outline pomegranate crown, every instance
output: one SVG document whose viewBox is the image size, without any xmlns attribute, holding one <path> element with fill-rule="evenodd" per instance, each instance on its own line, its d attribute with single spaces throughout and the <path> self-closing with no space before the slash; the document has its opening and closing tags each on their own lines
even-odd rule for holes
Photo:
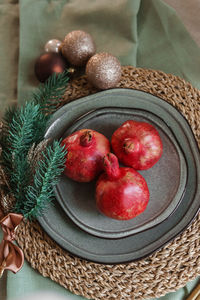
<svg viewBox="0 0 200 300">
<path fill-rule="evenodd" d="M 118 159 L 113 153 L 108 153 L 108 154 L 104 156 L 103 161 L 103 166 L 106 173 L 110 179 L 115 179 L 119 177 L 120 173 L 120 171 Z"/>
<path fill-rule="evenodd" d="M 80 144 L 85 147 L 87 147 L 91 145 L 93 141 L 93 132 L 90 130 L 86 130 L 80 137 Z"/>
</svg>

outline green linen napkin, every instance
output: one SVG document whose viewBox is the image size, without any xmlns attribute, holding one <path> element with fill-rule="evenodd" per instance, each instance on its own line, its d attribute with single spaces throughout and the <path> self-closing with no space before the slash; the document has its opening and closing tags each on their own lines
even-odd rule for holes
<svg viewBox="0 0 200 300">
<path fill-rule="evenodd" d="M 49 39 L 58 38 L 62 40 L 67 33 L 73 30 L 82 29 L 92 34 L 97 46 L 97 52 L 108 52 L 118 57 L 122 64 L 140 67 L 157 69 L 169 73 L 180 76 L 190 82 L 196 87 L 200 88 L 199 76 L 200 54 L 200 50 L 185 29 L 173 9 L 169 8 L 166 4 L 158 0 L 117 0 L 113 1 L 103 0 L 99 1 L 87 0 L 78 0 L 69 1 L 65 0 L 34 0 L 20 0 L 20 48 L 18 82 L 18 99 L 19 103 L 23 103 L 24 101 L 37 85 L 38 83 L 34 75 L 34 63 L 36 59 L 43 51 L 44 45 Z"/>
<path fill-rule="evenodd" d="M 1 41 L 0 52 L 0 119 L 2 118 L 3 112 L 7 106 L 16 103 L 17 95 L 17 91 L 16 87 L 18 67 L 18 60 L 19 38 L 19 12 L 18 5 L 17 1 L 8 1 L 0 0 L 0 37 Z"/>
<path fill-rule="evenodd" d="M 98 52 L 102 51 L 109 52 L 118 57 L 122 64 L 155 69 L 181 76 L 200 89 L 199 75 L 200 50 L 193 41 L 172 9 L 159 0 L 114 0 L 83 0 L 19 0 L 20 26 L 19 59 L 18 80 L 16 84 L 16 78 L 18 63 L 16 54 L 18 49 L 17 0 L 0 0 L 0 37 L 3 42 L 0 47 L 1 59 L 7 58 L 7 63 L 2 61 L 0 70 L 1 112 L 7 97 L 13 101 L 17 89 L 18 91 L 18 102 L 22 104 L 39 84 L 34 75 L 34 61 L 43 51 L 44 44 L 50 39 L 55 38 L 63 39 L 66 34 L 73 30 L 80 29 L 90 32 L 96 41 Z M 0 281 L 0 300 L 4 289 L 7 295 L 6 300 L 20 299 L 30 293 L 42 290 L 55 291 L 64 295 L 68 299 L 84 299 L 72 294 L 49 279 L 41 276 L 25 262 L 23 269 L 15 275 L 8 272 L 6 285 Z M 175 293 L 167 295 L 163 299 L 174 299 L 181 300 L 194 285 L 196 281 Z"/>
</svg>

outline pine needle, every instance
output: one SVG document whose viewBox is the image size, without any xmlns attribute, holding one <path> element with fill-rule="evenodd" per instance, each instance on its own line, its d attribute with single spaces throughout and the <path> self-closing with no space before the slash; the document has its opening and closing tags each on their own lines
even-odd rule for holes
<svg viewBox="0 0 200 300">
<path fill-rule="evenodd" d="M 27 188 L 26 197 L 23 208 L 19 212 L 23 214 L 25 218 L 31 219 L 37 216 L 42 214 L 43 210 L 45 209 L 47 205 L 54 197 L 53 187 L 57 184 L 59 177 L 64 169 L 64 164 L 65 160 L 66 152 L 62 146 L 61 148 L 59 141 L 54 141 L 52 145 L 48 146 L 47 147 L 45 152 L 43 152 L 43 159 L 38 164 L 34 178 L 34 185 Z"/>
<path fill-rule="evenodd" d="M 13 161 L 13 168 L 10 173 L 11 174 L 10 181 L 10 185 L 12 190 L 12 194 L 13 194 L 16 200 L 16 212 L 18 212 L 23 206 L 23 204 L 26 199 L 26 193 L 27 187 L 30 183 L 32 177 L 31 168 L 26 156 L 23 154 L 19 154 L 21 155 L 16 156 L 14 160 Z"/>
<path fill-rule="evenodd" d="M 37 145 L 43 139 L 46 128 L 46 125 L 49 118 L 48 114 L 53 112 L 63 97 L 69 77 L 67 71 L 57 75 L 53 74 L 44 84 L 39 87 L 38 91 L 34 93 L 32 99 L 20 108 L 13 107 L 8 109 L 4 117 L 4 121 L 6 129 L 2 136 L 0 141 L 2 148 L 1 158 L 4 166 L 5 171 L 10 180 L 11 191 L 16 199 L 16 212 L 24 212 L 28 218 L 35 217 L 45 205 L 45 200 L 51 199 L 53 194 L 52 186 L 56 183 L 57 177 L 61 172 L 64 162 L 64 155 L 57 141 L 51 148 L 47 148 L 47 154 L 44 154 L 44 162 L 40 161 L 34 177 L 34 185 L 30 186 L 33 179 L 32 169 L 26 155 L 33 144 Z"/>
<path fill-rule="evenodd" d="M 63 98 L 64 93 L 66 89 L 67 84 L 69 80 L 68 72 L 67 70 L 62 73 L 57 74 L 55 73 L 50 77 L 48 79 L 45 83 L 40 85 L 37 92 L 33 94 L 33 100 L 36 104 L 40 104 L 41 108 L 43 112 L 48 114 L 53 112 L 56 109 Z"/>
<path fill-rule="evenodd" d="M 19 112 L 19 109 L 15 106 L 10 106 L 12 107 L 8 107 L 6 110 L 3 118 L 4 124 L 8 126 L 11 123 L 14 116 L 16 117 Z"/>
<path fill-rule="evenodd" d="M 17 203 L 20 201 L 24 201 L 26 187 L 30 182 L 31 178 L 30 165 L 27 159 L 27 154 L 30 147 L 34 142 L 39 141 L 43 138 L 46 122 L 45 118 L 40 111 L 40 106 L 30 102 L 20 109 L 9 111 L 6 117 L 8 122 L 9 120 L 8 135 L 4 137 L 4 145 L 2 155 L 5 171 L 9 175 L 12 192 L 16 199 Z M 12 116 L 11 122 L 9 121 Z"/>
<path fill-rule="evenodd" d="M 15 115 L 16 119 L 17 118 L 19 111 L 17 107 L 16 106 L 12 106 L 7 108 L 4 114 L 3 121 L 3 126 L 0 137 L 0 144 L 2 149 L 7 149 L 9 147 L 8 140 L 7 141 L 9 127 L 11 122 Z"/>
<path fill-rule="evenodd" d="M 46 124 L 46 119 L 40 110 L 40 104 L 36 105 L 32 102 L 28 102 L 14 115 L 10 125 L 9 133 L 8 137 L 8 141 L 12 150 L 12 154 L 14 157 L 20 153 L 27 153 L 31 145 L 35 142 L 41 140 L 44 135 L 45 128 Z"/>
</svg>

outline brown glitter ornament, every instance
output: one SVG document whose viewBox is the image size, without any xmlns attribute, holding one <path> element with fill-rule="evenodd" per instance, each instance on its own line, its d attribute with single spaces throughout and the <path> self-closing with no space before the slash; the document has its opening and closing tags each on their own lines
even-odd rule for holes
<svg viewBox="0 0 200 300">
<path fill-rule="evenodd" d="M 95 54 L 96 49 L 95 44 L 91 35 L 83 31 L 79 30 L 75 31 L 73 31 L 66 35 L 62 45 L 62 53 L 65 58 L 69 61 L 69 63 L 75 66 L 81 66 L 85 65 L 88 60 L 91 56 Z"/>
<path fill-rule="evenodd" d="M 120 81 L 121 75 L 121 65 L 118 59 L 112 55 L 111 55 L 107 53 L 99 53 L 91 57 L 86 66 L 86 74 L 89 82 L 97 88 L 100 89 L 108 89 L 116 87 L 117 83 Z"/>
<path fill-rule="evenodd" d="M 44 53 L 46 54 L 42 54 L 37 60 L 35 64 L 35 72 L 37 79 L 41 82 L 45 82 L 48 77 L 54 73 L 61 73 L 67 68 L 67 64 L 66 60 L 59 54 L 57 53 Z"/>
</svg>

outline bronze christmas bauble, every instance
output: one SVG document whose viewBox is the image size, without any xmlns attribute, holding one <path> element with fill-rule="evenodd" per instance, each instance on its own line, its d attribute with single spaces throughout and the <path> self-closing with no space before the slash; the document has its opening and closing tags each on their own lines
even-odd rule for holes
<svg viewBox="0 0 200 300">
<path fill-rule="evenodd" d="M 56 39 L 52 39 L 50 40 L 45 44 L 44 48 L 45 52 L 50 52 L 59 53 L 61 45 L 62 45 L 62 42 L 60 40 Z"/>
<path fill-rule="evenodd" d="M 35 72 L 37 79 L 41 82 L 45 82 L 48 77 L 52 75 L 54 73 L 62 73 L 67 67 L 67 63 L 66 61 L 60 54 L 56 53 L 44 53 L 46 54 L 42 54 L 37 60 L 35 64 Z"/>
<path fill-rule="evenodd" d="M 111 55 L 107 53 L 98 53 L 90 58 L 86 66 L 86 74 L 89 82 L 94 86 L 99 89 L 108 89 L 116 87 L 117 83 L 120 81 L 121 75 L 121 65 L 118 59 L 112 55 Z"/>
<path fill-rule="evenodd" d="M 66 36 L 63 42 L 61 49 L 63 56 L 68 60 L 70 64 L 80 67 L 80 66 L 84 66 L 90 57 L 95 54 L 96 49 L 95 44 L 91 35 L 83 31 L 79 30 L 75 31 L 73 31 L 66 35 Z"/>
</svg>

